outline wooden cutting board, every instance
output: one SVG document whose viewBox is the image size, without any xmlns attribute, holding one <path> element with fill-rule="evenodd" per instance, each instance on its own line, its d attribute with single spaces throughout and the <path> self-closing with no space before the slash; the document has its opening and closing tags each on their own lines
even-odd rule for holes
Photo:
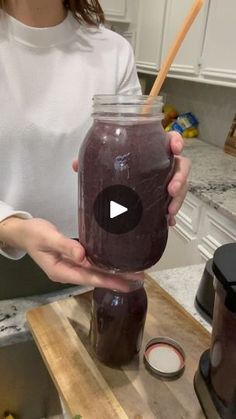
<svg viewBox="0 0 236 419">
<path fill-rule="evenodd" d="M 67 410 L 73 419 L 75 415 L 81 415 L 82 419 L 197 419 L 203 419 L 204 417 L 193 388 L 193 379 L 201 353 L 209 347 L 210 339 L 209 333 L 161 288 L 150 278 L 146 278 L 146 285 L 149 304 L 142 349 L 139 357 L 126 367 L 119 369 L 113 369 L 103 365 L 95 359 L 89 345 L 88 335 L 90 316 L 91 292 L 32 309 L 27 313 L 27 319 L 36 343 Z M 168 381 L 155 377 L 145 368 L 142 357 L 145 344 L 152 338 L 158 336 L 167 336 L 177 340 L 185 350 L 186 356 L 186 368 L 184 374 L 179 378 L 172 381 Z"/>
</svg>

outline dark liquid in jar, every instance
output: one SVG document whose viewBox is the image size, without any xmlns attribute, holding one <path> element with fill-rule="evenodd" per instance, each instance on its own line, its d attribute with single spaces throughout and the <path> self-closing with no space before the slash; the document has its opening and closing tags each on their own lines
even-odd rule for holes
<svg viewBox="0 0 236 419">
<path fill-rule="evenodd" d="M 130 362 L 134 356 L 138 354 L 141 345 L 147 310 L 147 298 L 145 290 L 142 287 L 128 293 L 124 293 L 100 288 L 95 289 L 93 294 L 92 313 L 90 336 L 91 343 L 97 357 L 102 362 L 111 366 L 118 366 L 126 364 Z"/>
<path fill-rule="evenodd" d="M 142 271 L 154 265 L 161 257 L 165 249 L 168 236 L 168 222 L 167 217 L 169 197 L 166 189 L 173 172 L 173 156 L 170 151 L 169 143 L 160 121 L 145 123 L 115 124 L 96 120 L 87 135 L 79 153 L 79 236 L 90 260 L 96 265 L 109 270 L 115 270 L 123 272 L 129 272 Z M 104 189 L 113 185 L 124 185 L 133 189 L 141 199 L 143 208 L 142 216 L 137 226 L 127 233 L 119 234 L 113 234 L 106 231 L 99 226 L 94 217 L 94 203 L 99 193 Z"/>
</svg>

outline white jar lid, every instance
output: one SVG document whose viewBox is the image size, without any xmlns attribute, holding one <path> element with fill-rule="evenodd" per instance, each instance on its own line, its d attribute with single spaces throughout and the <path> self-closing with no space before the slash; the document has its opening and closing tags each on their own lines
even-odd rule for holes
<svg viewBox="0 0 236 419">
<path fill-rule="evenodd" d="M 185 366 L 185 355 L 184 351 L 180 345 L 175 341 L 168 337 L 158 337 L 149 341 L 146 346 L 144 354 L 144 361 L 147 368 L 155 374 L 162 377 L 170 378 L 179 376 L 183 373 Z"/>
</svg>

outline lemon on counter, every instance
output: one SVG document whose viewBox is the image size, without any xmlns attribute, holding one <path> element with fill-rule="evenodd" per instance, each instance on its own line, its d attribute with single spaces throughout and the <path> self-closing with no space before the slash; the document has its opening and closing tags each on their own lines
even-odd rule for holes
<svg viewBox="0 0 236 419">
<path fill-rule="evenodd" d="M 198 131 L 196 127 L 190 127 L 183 131 L 182 136 L 185 138 L 190 138 L 197 137 L 198 135 Z"/>
</svg>

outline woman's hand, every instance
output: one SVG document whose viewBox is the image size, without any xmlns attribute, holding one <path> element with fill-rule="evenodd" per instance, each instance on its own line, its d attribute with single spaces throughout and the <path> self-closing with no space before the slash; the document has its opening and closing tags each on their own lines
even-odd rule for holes
<svg viewBox="0 0 236 419">
<path fill-rule="evenodd" d="M 42 269 L 52 281 L 64 283 L 77 284 L 114 289 L 125 291 L 129 290 L 128 284 L 125 280 L 143 279 L 142 275 L 123 276 L 108 274 L 104 273 L 92 267 L 85 257 L 85 251 L 81 244 L 75 240 L 66 237 L 58 231 L 54 225 L 42 219 L 36 218 L 25 220 L 15 217 L 11 217 L 1 222 L 0 227 L 1 239 L 13 247 L 21 249 L 27 252 L 31 257 Z"/>
<path fill-rule="evenodd" d="M 172 199 L 169 205 L 168 209 L 170 217 L 169 218 L 169 225 L 174 226 L 176 222 L 175 220 L 175 216 L 178 212 L 185 198 L 186 194 L 188 190 L 188 176 L 190 171 L 191 165 L 190 160 L 184 157 L 180 156 L 184 146 L 184 142 L 180 134 L 173 131 L 168 134 L 170 137 L 170 144 L 172 152 L 175 156 L 176 164 L 175 168 L 175 172 L 168 186 L 168 191 Z M 73 170 L 77 172 L 78 170 L 78 163 L 75 159 L 72 164 Z"/>
<path fill-rule="evenodd" d="M 175 217 L 181 207 L 187 193 L 188 189 L 188 177 L 191 167 L 191 161 L 184 157 L 180 156 L 184 146 L 184 142 L 183 139 L 179 133 L 173 131 L 169 133 L 170 139 L 170 144 L 172 152 L 175 156 L 176 163 L 175 168 L 175 172 L 168 186 L 168 191 L 172 199 L 169 205 L 168 210 L 170 215 L 169 220 L 169 225 L 174 226 L 176 222 Z"/>
</svg>

